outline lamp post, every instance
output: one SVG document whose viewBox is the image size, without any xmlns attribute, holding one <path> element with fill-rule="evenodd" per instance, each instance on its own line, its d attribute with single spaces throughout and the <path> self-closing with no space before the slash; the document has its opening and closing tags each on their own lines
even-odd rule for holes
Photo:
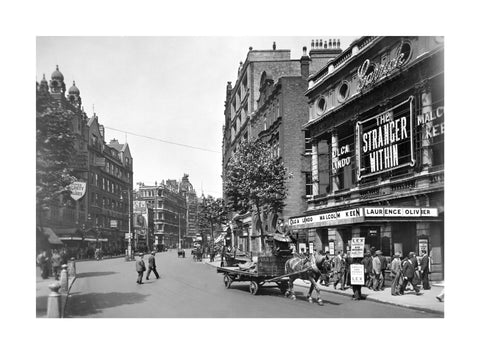
<svg viewBox="0 0 480 354">
<path fill-rule="evenodd" d="M 132 240 L 131 227 L 131 211 L 130 190 L 128 189 L 126 190 L 121 190 L 122 194 L 120 199 L 123 199 L 123 192 L 127 192 L 128 212 L 128 243 L 127 250 L 126 261 L 130 261 L 133 260 L 132 249 L 131 238 Z"/>
</svg>

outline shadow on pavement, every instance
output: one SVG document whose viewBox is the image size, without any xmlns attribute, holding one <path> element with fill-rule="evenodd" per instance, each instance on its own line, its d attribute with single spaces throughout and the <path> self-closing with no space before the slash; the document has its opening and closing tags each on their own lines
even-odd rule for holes
<svg viewBox="0 0 480 354">
<path fill-rule="evenodd" d="M 126 305 L 130 305 L 137 304 L 141 302 L 144 302 L 148 295 L 144 295 L 133 292 L 126 293 L 114 292 L 108 293 L 92 293 L 81 295 L 76 295 L 70 298 L 69 298 L 66 310 L 65 317 L 69 317 L 86 316 L 101 313 L 103 309 Z"/>
<path fill-rule="evenodd" d="M 36 298 L 36 316 L 37 318 L 41 317 L 45 317 L 47 312 L 47 306 L 48 296 L 40 296 Z"/>
<path fill-rule="evenodd" d="M 76 275 L 77 278 L 96 277 L 101 276 L 106 276 L 116 274 L 118 273 L 116 272 L 108 271 L 110 272 L 91 272 L 81 273 Z"/>
</svg>

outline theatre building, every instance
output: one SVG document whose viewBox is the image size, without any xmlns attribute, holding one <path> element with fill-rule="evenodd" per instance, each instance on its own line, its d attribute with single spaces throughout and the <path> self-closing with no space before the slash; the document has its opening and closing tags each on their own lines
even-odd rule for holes
<svg viewBox="0 0 480 354">
<path fill-rule="evenodd" d="M 373 247 L 389 257 L 398 252 L 405 256 L 412 251 L 419 255 L 424 248 L 432 258 L 432 281 L 444 278 L 444 50 L 443 37 L 363 37 L 356 40 L 344 51 L 322 69 L 309 77 L 307 96 L 309 107 L 309 121 L 303 127 L 312 142 L 312 181 L 313 196 L 309 198 L 307 211 L 288 220 L 293 232 L 307 231 L 309 241 L 316 247 L 333 253 L 339 250 L 349 251 L 352 237 L 365 237 L 365 249 Z"/>
</svg>

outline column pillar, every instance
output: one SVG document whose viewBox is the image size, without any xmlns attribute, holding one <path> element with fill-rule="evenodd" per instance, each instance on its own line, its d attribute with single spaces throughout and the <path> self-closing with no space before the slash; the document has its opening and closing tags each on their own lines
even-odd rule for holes
<svg viewBox="0 0 480 354">
<path fill-rule="evenodd" d="M 430 139 L 426 135 L 427 128 L 431 130 L 433 123 L 429 118 L 429 121 L 424 123 L 422 129 L 421 128 L 422 134 L 421 156 L 422 160 L 421 162 L 423 170 L 427 170 L 432 164 L 432 152 L 431 143 Z M 432 97 L 430 85 L 428 80 L 424 80 L 416 89 L 420 92 L 421 98 L 421 113 L 423 117 L 432 118 L 433 111 L 432 110 Z"/>
</svg>

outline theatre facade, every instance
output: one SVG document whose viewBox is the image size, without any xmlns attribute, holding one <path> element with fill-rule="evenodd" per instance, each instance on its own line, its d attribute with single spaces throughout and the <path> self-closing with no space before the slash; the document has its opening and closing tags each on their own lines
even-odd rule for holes
<svg viewBox="0 0 480 354">
<path fill-rule="evenodd" d="M 358 38 L 343 52 L 322 69 L 310 77 L 306 94 L 309 104 L 309 121 L 303 127 L 312 145 L 312 182 L 313 196 L 309 199 L 306 213 L 289 218 L 289 225 L 294 234 L 307 234 L 308 242 L 332 254 L 339 250 L 350 251 L 352 237 L 365 237 L 365 249 L 373 247 L 389 257 L 398 251 L 404 256 L 413 251 L 419 255 L 424 248 L 432 258 L 432 280 L 441 280 L 444 276 L 444 52 L 443 37 L 368 37 Z"/>
</svg>

